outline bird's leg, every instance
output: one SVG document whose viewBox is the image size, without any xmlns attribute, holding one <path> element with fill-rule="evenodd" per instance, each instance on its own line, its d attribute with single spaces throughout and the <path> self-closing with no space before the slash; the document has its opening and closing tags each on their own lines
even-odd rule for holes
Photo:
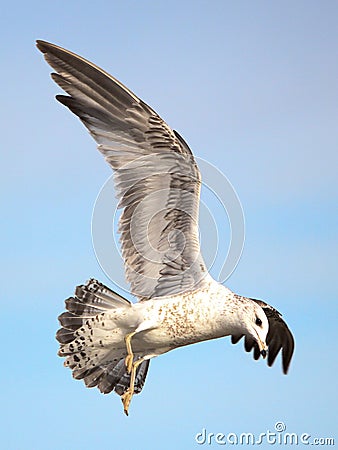
<svg viewBox="0 0 338 450">
<path fill-rule="evenodd" d="M 125 342 L 127 351 L 127 355 L 125 359 L 125 363 L 127 370 L 128 374 L 129 373 L 132 371 L 133 361 L 133 357 L 134 357 L 131 345 L 131 339 L 136 333 L 136 331 L 130 333 L 125 336 Z"/>
<path fill-rule="evenodd" d="M 130 383 L 129 387 L 125 393 L 121 396 L 121 399 L 123 403 L 124 409 L 125 414 L 128 416 L 130 403 L 134 393 L 135 385 L 134 387 L 135 381 L 137 368 L 145 359 L 146 358 L 141 358 L 138 360 L 133 364 L 132 365 L 130 379 Z"/>
<path fill-rule="evenodd" d="M 132 332 L 126 335 L 124 339 L 126 345 L 127 355 L 125 359 L 125 363 L 127 370 L 128 373 L 130 373 L 132 369 L 134 356 L 131 344 L 131 340 L 134 335 L 143 331 L 150 330 L 157 327 L 158 323 L 153 321 L 147 320 L 142 322 L 141 322 L 137 328 Z"/>
</svg>

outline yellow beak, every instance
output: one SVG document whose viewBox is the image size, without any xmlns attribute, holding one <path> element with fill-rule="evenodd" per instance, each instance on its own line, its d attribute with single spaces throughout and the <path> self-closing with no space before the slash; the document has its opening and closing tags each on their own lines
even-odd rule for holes
<svg viewBox="0 0 338 450">
<path fill-rule="evenodd" d="M 267 355 L 267 352 L 268 348 L 265 342 L 261 341 L 262 340 L 258 338 L 258 344 L 261 356 L 265 359 Z"/>
</svg>

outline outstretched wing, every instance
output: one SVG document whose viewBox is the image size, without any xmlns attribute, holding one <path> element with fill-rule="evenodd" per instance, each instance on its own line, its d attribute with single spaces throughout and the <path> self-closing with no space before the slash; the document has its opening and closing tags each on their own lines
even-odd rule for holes
<svg viewBox="0 0 338 450">
<path fill-rule="evenodd" d="M 181 137 L 174 131 L 148 106 L 118 81 L 98 67 L 82 58 L 62 48 L 43 41 L 37 41 L 37 47 L 44 55 L 46 60 L 57 73 L 52 74 L 53 79 L 69 96 L 59 95 L 56 98 L 80 118 L 98 144 L 98 148 L 115 172 L 115 184 L 120 201 L 119 207 L 123 208 L 119 224 L 126 277 L 130 283 L 132 293 L 142 299 L 172 295 L 200 288 L 207 271 L 201 255 L 198 234 L 198 222 L 200 187 L 200 174 L 189 147 Z"/>
<path fill-rule="evenodd" d="M 269 330 L 267 336 L 266 342 L 268 346 L 268 355 L 267 362 L 269 367 L 272 366 L 279 352 L 282 351 L 282 365 L 284 374 L 287 374 L 294 350 L 294 339 L 292 334 L 286 323 L 282 318 L 282 314 L 280 313 L 274 308 L 261 300 L 251 299 L 261 306 L 267 317 L 269 325 Z M 260 351 L 256 341 L 248 336 L 245 336 L 244 346 L 246 351 L 249 352 L 253 349 L 253 355 L 255 360 L 259 359 L 260 355 Z M 242 335 L 231 336 L 232 343 L 235 344 L 244 336 Z"/>
</svg>

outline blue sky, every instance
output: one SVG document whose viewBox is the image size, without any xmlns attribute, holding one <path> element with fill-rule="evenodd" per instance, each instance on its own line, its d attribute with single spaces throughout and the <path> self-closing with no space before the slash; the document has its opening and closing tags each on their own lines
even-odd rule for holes
<svg viewBox="0 0 338 450">
<path fill-rule="evenodd" d="M 337 2 L 195 1 L 34 2 L 8 3 L 1 13 L 2 61 L 2 221 L 1 343 L 2 351 L 0 429 L 3 449 L 89 449 L 100 447 L 124 450 L 158 448 L 204 448 L 193 439 L 203 428 L 215 433 L 264 432 L 283 420 L 289 432 L 308 433 L 313 437 L 334 437 L 337 420 L 337 169 L 338 117 Z M 282 311 L 296 338 L 296 353 L 288 376 L 282 376 L 279 359 L 270 369 L 224 339 L 180 349 L 153 360 L 143 393 L 133 399 L 130 416 L 125 418 L 117 395 L 104 396 L 74 380 L 56 355 L 57 316 L 63 309 L 63 300 L 73 293 L 74 287 L 92 276 L 111 285 L 95 258 L 91 240 L 90 222 L 94 201 L 110 172 L 81 123 L 53 99 L 60 91 L 49 79 L 50 69 L 34 46 L 35 38 L 57 43 L 95 62 L 123 82 L 183 135 L 196 155 L 217 166 L 229 179 L 243 204 L 246 226 L 246 240 L 242 258 L 226 284 L 237 293 L 264 299 Z M 227 233 L 228 226 L 219 222 L 217 231 Z"/>
</svg>

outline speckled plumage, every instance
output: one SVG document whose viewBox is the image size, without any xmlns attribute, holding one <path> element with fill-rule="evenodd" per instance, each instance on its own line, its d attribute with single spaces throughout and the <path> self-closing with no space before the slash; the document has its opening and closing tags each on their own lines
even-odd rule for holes
<svg viewBox="0 0 338 450">
<path fill-rule="evenodd" d="M 103 394 L 113 391 L 122 396 L 126 414 L 132 395 L 141 391 L 147 374 L 150 359 L 178 347 L 230 335 L 234 344 L 244 337 L 246 351 L 253 351 L 254 358 L 265 357 L 268 350 L 268 366 L 272 365 L 278 354 L 282 350 L 283 371 L 287 372 L 294 349 L 293 336 L 278 311 L 264 302 L 240 296 L 213 280 L 208 273 L 201 254 L 198 236 L 198 222 L 201 176 L 190 148 L 180 135 L 169 127 L 157 113 L 117 80 L 90 62 L 58 46 L 38 40 L 37 46 L 55 71 L 51 77 L 69 96 L 58 95 L 57 99 L 79 117 L 98 144 L 98 148 L 114 171 L 116 189 L 122 211 L 119 226 L 126 276 L 131 286 L 131 293 L 141 300 L 133 304 L 92 278 L 85 284 L 77 287 L 74 296 L 66 300 L 66 312 L 59 316 L 61 327 L 56 336 L 60 344 L 59 355 L 65 358 L 65 365 L 72 369 L 75 379 L 83 379 L 87 387 L 97 386 Z"/>
</svg>

